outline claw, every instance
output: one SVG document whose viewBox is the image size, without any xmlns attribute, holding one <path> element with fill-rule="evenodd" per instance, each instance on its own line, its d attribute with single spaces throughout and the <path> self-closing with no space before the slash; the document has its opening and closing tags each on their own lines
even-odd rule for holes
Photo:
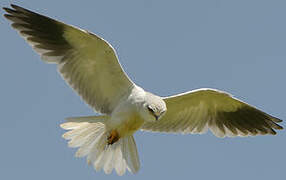
<svg viewBox="0 0 286 180">
<path fill-rule="evenodd" d="M 119 140 L 119 135 L 116 130 L 112 130 L 109 137 L 107 139 L 107 143 L 108 145 L 112 145 L 113 144 Z"/>
</svg>

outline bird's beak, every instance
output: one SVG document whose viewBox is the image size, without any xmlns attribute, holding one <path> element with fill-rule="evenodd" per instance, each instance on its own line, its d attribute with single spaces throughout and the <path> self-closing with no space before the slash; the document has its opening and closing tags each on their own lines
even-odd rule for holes
<svg viewBox="0 0 286 180">
<path fill-rule="evenodd" d="M 158 120 L 160 116 L 155 115 L 156 121 Z"/>
</svg>

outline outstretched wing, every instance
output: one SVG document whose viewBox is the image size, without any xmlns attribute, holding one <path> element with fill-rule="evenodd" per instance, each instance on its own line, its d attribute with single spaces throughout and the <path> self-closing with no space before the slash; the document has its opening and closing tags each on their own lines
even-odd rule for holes
<svg viewBox="0 0 286 180">
<path fill-rule="evenodd" d="M 13 22 L 12 27 L 19 31 L 21 36 L 25 38 L 30 45 L 34 48 L 36 52 L 40 54 L 42 59 L 46 62 L 51 63 L 57 63 L 59 71 L 67 82 L 86 102 L 88 104 L 93 107 L 96 111 L 107 114 L 111 113 L 114 108 L 122 97 L 133 87 L 133 83 L 124 72 L 119 63 L 115 51 L 109 43 L 96 35 L 88 32 L 41 15 L 15 5 L 11 5 L 13 9 L 5 8 L 4 9 L 8 14 L 3 15 Z"/>
<path fill-rule="evenodd" d="M 144 124 L 142 130 L 162 132 L 179 133 L 203 133 L 210 129 L 217 137 L 231 136 L 243 136 L 263 134 L 276 134 L 275 129 L 284 129 L 276 123 L 283 121 L 263 112 L 239 100 L 232 97 L 227 93 L 211 89 L 199 89 L 194 91 L 193 91 L 165 98 L 164 97 L 167 107 L 167 112 L 161 119 L 153 123 L 149 122 Z"/>
</svg>

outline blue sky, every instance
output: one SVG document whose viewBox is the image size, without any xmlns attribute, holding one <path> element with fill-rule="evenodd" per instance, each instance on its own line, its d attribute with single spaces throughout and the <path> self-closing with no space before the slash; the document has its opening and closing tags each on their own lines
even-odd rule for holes
<svg viewBox="0 0 286 180">
<path fill-rule="evenodd" d="M 96 33 L 111 43 L 117 51 L 121 64 L 133 81 L 147 90 L 162 96 L 171 95 L 203 87 L 210 87 L 226 91 L 270 114 L 286 120 L 285 82 L 286 72 L 286 22 L 286 0 L 196 0 L 176 1 L 158 0 L 154 1 L 150 0 L 68 1 L 51 1 L 31 0 L 13 1 L 1 0 L 1 7 L 14 3 L 40 13 Z M 141 169 L 135 176 L 128 173 L 120 178 L 114 173 L 110 175 L 95 171 L 87 165 L 85 159 L 78 159 L 73 157 L 75 150 L 67 147 L 67 142 L 60 136 L 65 132 L 58 126 L 69 116 L 91 115 L 95 113 L 62 81 L 54 65 L 44 64 L 39 57 L 15 31 L 11 29 L 7 20 L 0 18 L 1 48 L 0 74 L 1 90 L 0 96 L 1 114 L 0 139 L 0 179 L 116 179 L 172 179 L 176 178 L 185 179 L 257 179 L 261 180 L 268 179 L 283 180 L 286 172 L 286 155 L 285 130 L 279 131 L 277 136 L 265 136 L 242 138 L 230 138 L 220 139 L 209 133 L 202 135 L 179 135 L 138 132 L 135 136 L 141 162 Z M 285 127 L 285 121 L 281 124 Z"/>
</svg>

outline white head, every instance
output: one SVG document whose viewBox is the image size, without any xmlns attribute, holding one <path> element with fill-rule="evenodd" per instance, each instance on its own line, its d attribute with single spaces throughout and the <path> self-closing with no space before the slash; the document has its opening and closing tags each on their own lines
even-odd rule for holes
<svg viewBox="0 0 286 180">
<path fill-rule="evenodd" d="M 167 110 L 166 105 L 164 101 L 161 97 L 155 95 L 148 92 L 146 92 L 145 100 L 143 106 L 143 110 L 142 108 L 141 114 L 146 121 L 150 121 L 152 122 L 156 121 L 162 117 L 166 111 Z"/>
</svg>

